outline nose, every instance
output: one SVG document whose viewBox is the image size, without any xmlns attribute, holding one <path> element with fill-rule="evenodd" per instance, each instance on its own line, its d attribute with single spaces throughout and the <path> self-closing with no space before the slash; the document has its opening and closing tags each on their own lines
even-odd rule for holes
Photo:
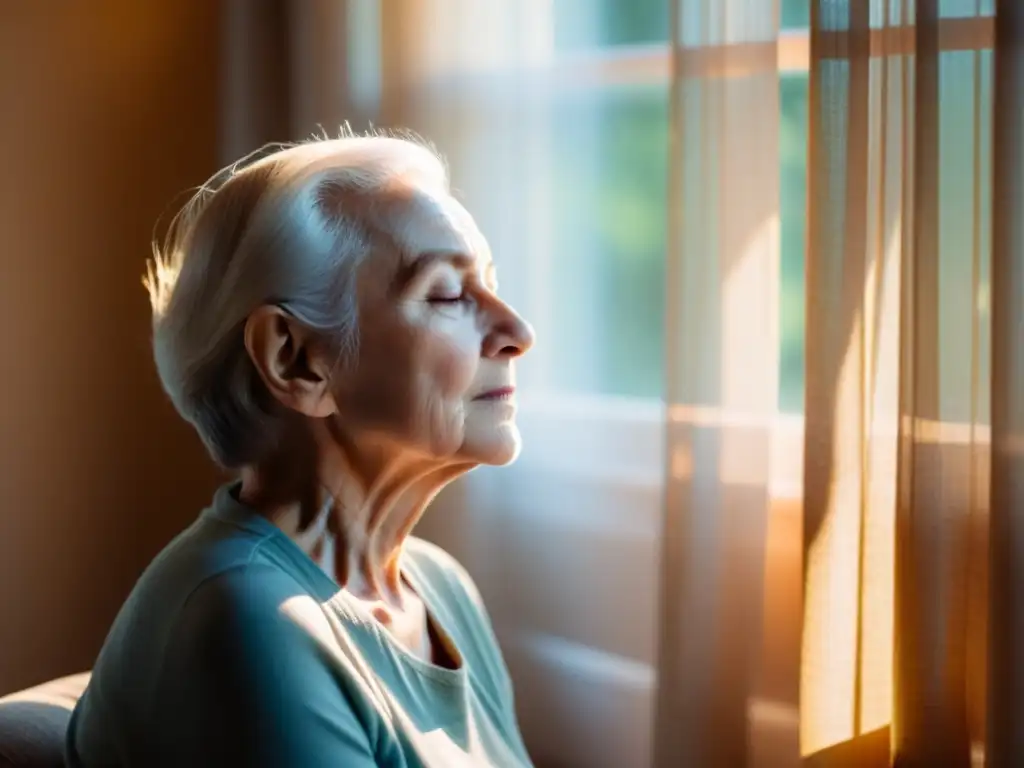
<svg viewBox="0 0 1024 768">
<path fill-rule="evenodd" d="M 534 328 L 510 306 L 496 297 L 493 304 L 490 308 L 491 326 L 484 340 L 482 353 L 486 357 L 496 359 L 514 359 L 524 354 L 534 345 L 535 335 Z"/>
</svg>

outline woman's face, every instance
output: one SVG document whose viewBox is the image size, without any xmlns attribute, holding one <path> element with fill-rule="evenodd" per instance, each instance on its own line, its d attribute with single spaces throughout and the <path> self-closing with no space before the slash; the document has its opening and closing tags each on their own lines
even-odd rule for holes
<svg viewBox="0 0 1024 768">
<path fill-rule="evenodd" d="M 400 247 L 376 252 L 361 270 L 359 284 L 359 346 L 356 364 L 338 376 L 334 396 L 341 424 L 433 457 L 488 464 L 504 464 L 516 458 L 520 441 L 515 421 L 514 360 L 528 350 L 534 341 L 532 327 L 498 297 L 496 278 L 489 248 L 469 213 L 444 190 L 409 188 L 397 195 L 393 208 Z"/>
</svg>

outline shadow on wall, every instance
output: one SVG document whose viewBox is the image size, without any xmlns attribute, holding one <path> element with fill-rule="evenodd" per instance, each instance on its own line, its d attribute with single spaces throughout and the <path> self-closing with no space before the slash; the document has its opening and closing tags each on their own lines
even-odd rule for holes
<svg viewBox="0 0 1024 768">
<path fill-rule="evenodd" d="M 149 353 L 149 305 L 139 282 L 155 222 L 183 190 L 200 182 L 217 167 L 219 4 L 170 0 L 55 1 L 6 4 L 0 14 L 0 143 L 8 150 L 0 183 L 0 230 L 3 236 L 0 301 L 6 346 L 0 424 L 0 694 L 89 667 L 119 605 L 148 561 L 207 501 L 216 477 L 198 442 L 161 393 Z"/>
</svg>

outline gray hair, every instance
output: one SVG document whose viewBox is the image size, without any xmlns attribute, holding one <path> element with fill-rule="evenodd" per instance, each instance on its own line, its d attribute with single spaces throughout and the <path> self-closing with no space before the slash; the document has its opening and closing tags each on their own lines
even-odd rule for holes
<svg viewBox="0 0 1024 768">
<path fill-rule="evenodd" d="M 374 249 L 398 246 L 392 223 L 379 204 L 393 182 L 415 177 L 448 187 L 446 166 L 432 149 L 411 137 L 355 136 L 268 148 L 222 170 L 201 186 L 171 222 L 162 245 L 154 241 L 154 257 L 143 280 L 152 303 L 154 356 L 161 383 L 181 416 L 194 426 L 216 463 L 233 470 L 265 459 L 279 442 L 285 412 L 265 387 L 244 346 L 244 328 L 248 316 L 261 305 L 277 304 L 330 343 L 342 365 L 354 356 L 358 340 L 356 280 L 359 265 Z"/>
</svg>

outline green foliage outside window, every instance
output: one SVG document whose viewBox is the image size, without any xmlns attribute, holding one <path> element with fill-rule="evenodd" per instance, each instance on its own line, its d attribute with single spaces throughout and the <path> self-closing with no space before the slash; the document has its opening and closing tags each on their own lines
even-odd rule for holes
<svg viewBox="0 0 1024 768">
<path fill-rule="evenodd" d="M 667 223 L 666 199 L 669 133 L 668 84 L 616 86 L 559 93 L 552 128 L 552 175 L 555 229 L 551 246 L 555 286 L 565 286 L 565 310 L 547 341 L 567 364 L 554 366 L 552 386 L 561 389 L 640 397 L 661 397 L 664 387 L 664 288 Z M 804 365 L 804 244 L 807 125 L 807 75 L 783 76 L 780 85 L 780 230 L 781 234 L 780 303 L 780 408 L 789 411 L 802 410 Z M 667 41 L 669 0 L 599 0 L 603 13 L 593 13 L 594 0 L 556 0 L 556 42 L 562 50 Z M 784 27 L 806 27 L 808 0 L 782 0 L 781 21 Z M 586 360 L 568 360 L 580 347 L 580 339 L 587 340 Z M 599 21 L 597 28 L 572 24 L 582 18 Z"/>
</svg>

